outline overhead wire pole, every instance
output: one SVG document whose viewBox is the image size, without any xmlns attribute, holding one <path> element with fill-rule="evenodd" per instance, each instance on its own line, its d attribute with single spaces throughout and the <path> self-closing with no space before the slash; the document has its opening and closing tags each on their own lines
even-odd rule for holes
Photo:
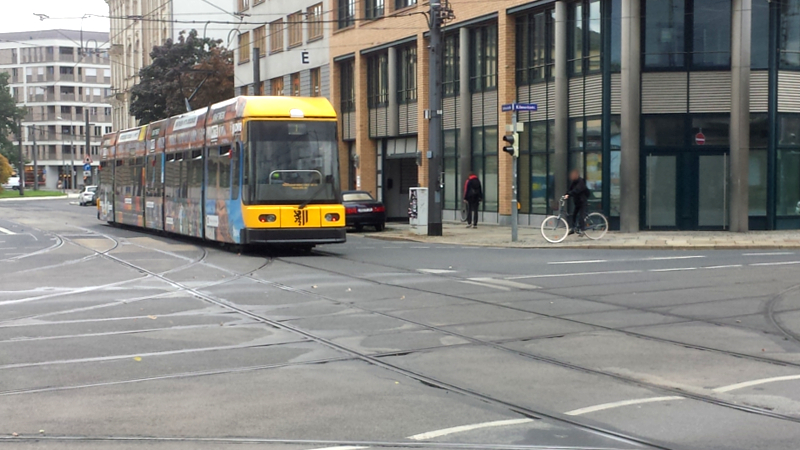
<svg viewBox="0 0 800 450">
<path fill-rule="evenodd" d="M 429 66 L 429 103 L 426 115 L 429 122 L 428 171 L 428 236 L 442 236 L 442 158 L 443 154 L 442 149 L 443 140 L 442 119 L 441 67 L 442 29 L 443 18 L 441 0 L 430 0 L 430 13 L 429 18 L 430 36 L 429 49 L 430 53 Z"/>
<path fill-rule="evenodd" d="M 23 148 L 22 144 L 23 140 L 22 133 L 22 123 L 20 119 L 17 124 L 18 148 L 18 167 L 19 189 L 19 195 L 24 197 L 25 177 L 25 165 L 23 155 Z"/>
</svg>

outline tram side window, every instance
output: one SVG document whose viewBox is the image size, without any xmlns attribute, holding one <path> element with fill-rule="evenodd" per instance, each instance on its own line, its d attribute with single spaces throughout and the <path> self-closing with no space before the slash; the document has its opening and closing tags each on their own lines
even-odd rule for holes
<svg viewBox="0 0 800 450">
<path fill-rule="evenodd" d="M 138 157 L 134 158 L 132 166 L 133 166 L 132 174 L 133 176 L 132 180 L 133 196 L 140 197 L 143 195 L 143 185 L 144 157 Z"/>
<path fill-rule="evenodd" d="M 218 148 L 209 148 L 208 150 L 207 169 L 206 192 L 206 198 L 215 200 L 219 198 L 218 187 L 219 168 L 218 167 Z"/>
<path fill-rule="evenodd" d="M 232 188 L 231 197 L 232 200 L 238 200 L 239 198 L 240 182 L 239 184 L 240 172 L 240 166 L 239 161 L 240 153 L 237 146 L 231 149 L 231 157 L 230 159 L 232 167 L 231 176 L 231 184 Z"/>
<path fill-rule="evenodd" d="M 230 145 L 220 147 L 219 152 L 218 164 L 219 174 L 219 184 L 220 194 L 226 199 L 232 198 L 230 194 L 231 184 L 231 162 L 232 150 Z"/>
</svg>

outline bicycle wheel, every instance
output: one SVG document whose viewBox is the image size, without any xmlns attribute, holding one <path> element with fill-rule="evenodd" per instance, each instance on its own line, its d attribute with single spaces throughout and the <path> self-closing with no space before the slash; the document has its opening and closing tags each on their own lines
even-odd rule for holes
<svg viewBox="0 0 800 450">
<path fill-rule="evenodd" d="M 541 228 L 541 232 L 544 239 L 551 243 L 559 243 L 566 239 L 569 233 L 569 226 L 567 222 L 564 218 L 557 216 L 548 216 L 542 223 Z"/>
<path fill-rule="evenodd" d="M 468 218 L 468 204 L 466 201 L 462 201 L 462 207 L 460 213 L 460 217 L 462 222 L 466 222 Z"/>
<path fill-rule="evenodd" d="M 601 238 L 605 235 L 609 228 L 608 221 L 605 216 L 596 212 L 590 214 L 586 217 L 584 233 L 586 237 L 593 240 L 597 240 Z"/>
</svg>

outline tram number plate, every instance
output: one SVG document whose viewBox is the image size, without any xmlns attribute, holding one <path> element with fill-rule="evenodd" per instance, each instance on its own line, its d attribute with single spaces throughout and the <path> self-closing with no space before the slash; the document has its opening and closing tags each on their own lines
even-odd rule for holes
<svg viewBox="0 0 800 450">
<path fill-rule="evenodd" d="M 373 208 L 358 208 L 357 212 L 360 213 L 368 213 L 373 211 Z"/>
</svg>

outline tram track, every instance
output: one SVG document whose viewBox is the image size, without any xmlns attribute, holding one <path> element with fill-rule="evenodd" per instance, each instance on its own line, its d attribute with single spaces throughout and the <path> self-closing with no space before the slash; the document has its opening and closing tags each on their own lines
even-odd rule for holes
<svg viewBox="0 0 800 450">
<path fill-rule="evenodd" d="M 537 408 L 532 408 L 463 387 L 387 362 L 383 358 L 370 355 L 350 348 L 286 322 L 281 322 L 251 311 L 234 303 L 214 295 L 196 289 L 110 254 L 103 254 L 102 257 L 159 279 L 202 300 L 239 314 L 266 325 L 302 336 L 323 346 L 350 356 L 355 359 L 409 378 L 426 385 L 462 395 L 500 407 L 529 418 L 546 418 L 608 437 L 625 441 L 632 444 L 641 445 L 656 449 L 668 449 L 664 445 L 618 431 L 574 419 L 566 415 Z M 250 275 L 244 278 L 259 279 Z"/>
</svg>

